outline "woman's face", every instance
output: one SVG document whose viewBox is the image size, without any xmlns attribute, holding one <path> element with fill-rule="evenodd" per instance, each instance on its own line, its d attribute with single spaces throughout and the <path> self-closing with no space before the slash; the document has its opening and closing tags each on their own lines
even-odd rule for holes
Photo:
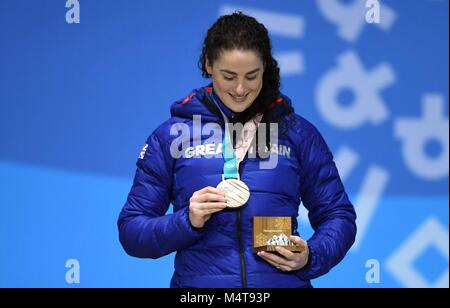
<svg viewBox="0 0 450 308">
<path fill-rule="evenodd" d="M 263 85 L 263 78 L 264 68 L 262 60 L 257 52 L 249 50 L 241 50 L 236 49 L 223 51 L 211 67 L 207 61 L 206 66 L 207 72 L 212 75 L 214 90 L 224 104 L 234 112 L 241 112 L 247 109 L 252 104 L 259 94 Z"/>
</svg>

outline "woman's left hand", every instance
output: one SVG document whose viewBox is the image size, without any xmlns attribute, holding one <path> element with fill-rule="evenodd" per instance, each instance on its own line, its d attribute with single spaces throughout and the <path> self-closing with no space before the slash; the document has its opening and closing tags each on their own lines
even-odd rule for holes
<svg viewBox="0 0 450 308">
<path fill-rule="evenodd" d="M 276 247 L 276 253 L 266 252 L 258 252 L 258 256 L 259 256 L 272 265 L 278 269 L 282 271 L 293 271 L 298 270 L 302 268 L 307 264 L 309 256 L 309 251 L 308 246 L 306 241 L 302 239 L 298 236 L 291 236 L 290 239 L 295 245 L 300 245 L 306 247 L 305 251 L 299 252 L 293 252 L 279 246 Z"/>
</svg>

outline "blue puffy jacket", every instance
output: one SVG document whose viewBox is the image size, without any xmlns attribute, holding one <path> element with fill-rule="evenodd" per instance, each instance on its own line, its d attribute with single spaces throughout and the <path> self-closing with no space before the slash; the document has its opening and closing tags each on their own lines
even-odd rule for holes
<svg viewBox="0 0 450 308">
<path fill-rule="evenodd" d="M 215 186 L 220 182 L 223 169 L 223 157 L 209 158 L 203 157 L 204 151 L 190 151 L 189 155 L 175 159 L 171 156 L 170 145 L 179 136 L 170 134 L 171 127 L 177 123 L 185 123 L 190 129 L 192 136 L 188 142 L 192 144 L 194 138 L 202 143 L 213 143 L 204 148 L 215 150 L 222 140 L 211 141 L 210 136 L 200 134 L 193 129 L 193 115 L 201 115 L 202 125 L 209 122 L 224 123 L 218 110 L 207 98 L 206 91 L 211 91 L 211 87 L 202 87 L 192 92 L 186 99 L 175 102 L 170 109 L 172 117 L 157 128 L 149 137 L 138 161 L 134 182 L 118 221 L 120 241 L 128 255 L 143 258 L 158 258 L 176 251 L 174 274 L 171 281 L 171 287 L 310 287 L 310 280 L 326 273 L 341 260 L 354 242 L 356 230 L 354 209 L 344 189 L 330 151 L 317 129 L 302 117 L 291 113 L 286 137 L 280 136 L 276 150 L 278 154 L 278 163 L 275 169 L 259 169 L 259 158 L 246 157 L 240 165 L 240 177 L 249 187 L 251 194 L 247 204 L 238 209 L 226 209 L 213 215 L 202 229 L 193 228 L 189 222 L 189 200 L 194 192 L 208 186 Z M 282 272 L 253 253 L 253 234 L 252 225 L 254 216 L 291 216 L 293 224 L 293 234 L 297 234 L 297 219 L 300 201 L 308 210 L 309 219 L 315 232 L 308 242 L 310 257 L 308 264 L 302 269 L 292 272 Z M 282 95 L 275 104 L 290 104 L 289 98 Z M 171 202 L 173 206 L 173 214 L 165 215 Z M 192 155 L 201 157 L 194 159 Z"/>
</svg>

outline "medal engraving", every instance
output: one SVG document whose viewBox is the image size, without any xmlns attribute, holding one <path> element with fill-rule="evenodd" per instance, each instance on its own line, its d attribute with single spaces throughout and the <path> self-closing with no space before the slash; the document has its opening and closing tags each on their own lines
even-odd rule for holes
<svg viewBox="0 0 450 308">
<path fill-rule="evenodd" d="M 221 190 L 221 191 L 225 192 L 227 200 L 227 207 L 233 208 L 237 208 L 242 206 L 248 201 L 250 194 L 249 189 L 245 183 L 237 179 L 228 179 L 224 180 L 218 184 L 217 189 Z"/>
</svg>

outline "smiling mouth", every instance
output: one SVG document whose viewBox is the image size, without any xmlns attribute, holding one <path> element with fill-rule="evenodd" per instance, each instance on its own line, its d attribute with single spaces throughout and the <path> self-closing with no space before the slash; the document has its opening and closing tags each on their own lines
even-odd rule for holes
<svg viewBox="0 0 450 308">
<path fill-rule="evenodd" d="M 241 102 L 245 101 L 246 97 L 247 99 L 248 93 L 246 95 L 242 96 L 235 96 L 230 93 L 229 94 L 233 100 L 237 102 Z"/>
</svg>

